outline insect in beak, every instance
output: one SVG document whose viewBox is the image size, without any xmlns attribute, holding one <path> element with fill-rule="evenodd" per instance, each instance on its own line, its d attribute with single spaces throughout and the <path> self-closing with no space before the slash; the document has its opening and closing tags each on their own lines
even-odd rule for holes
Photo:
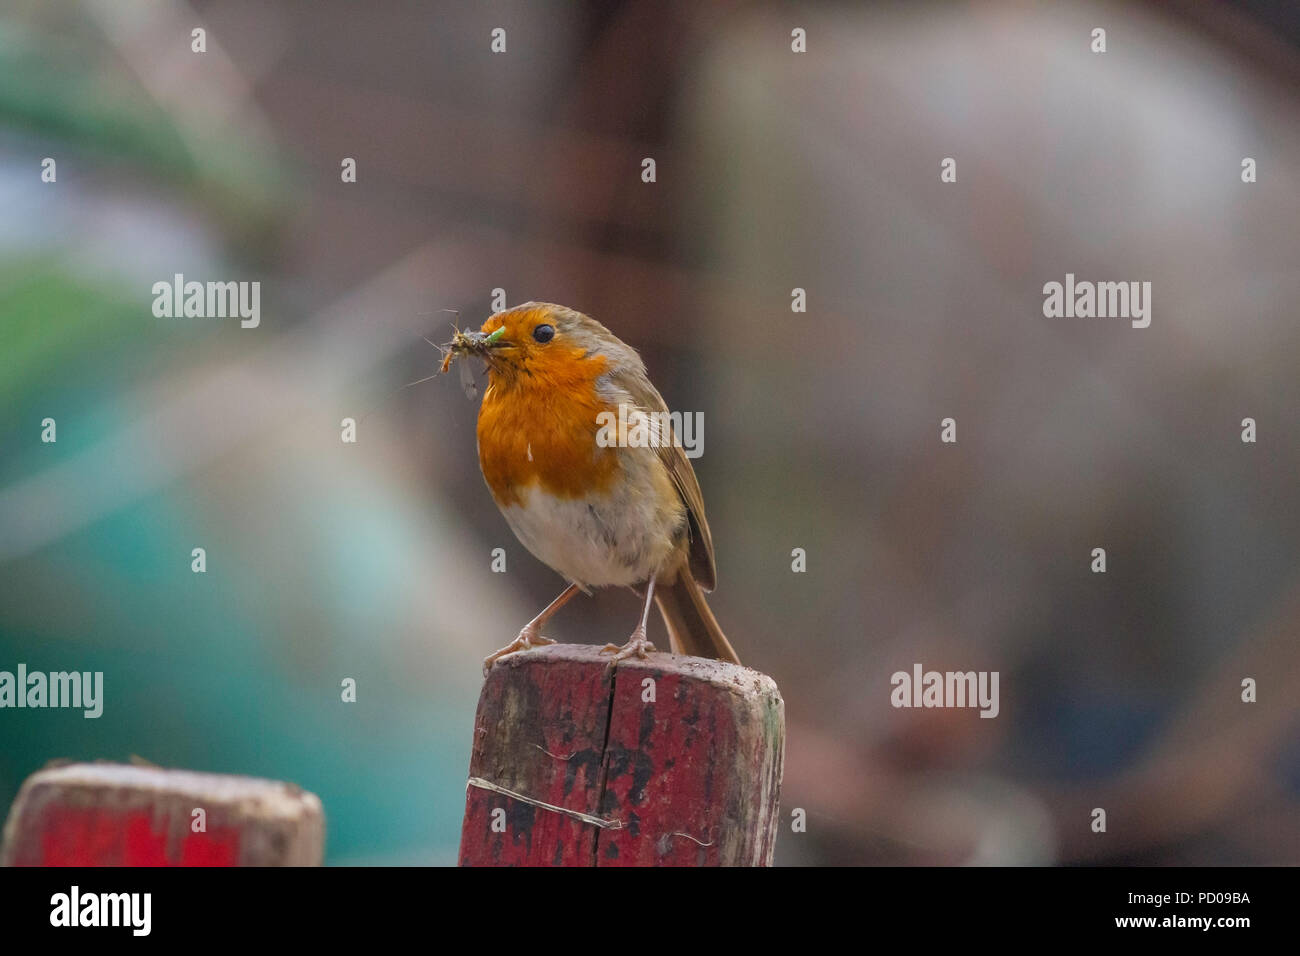
<svg viewBox="0 0 1300 956">
<path fill-rule="evenodd" d="M 477 397 L 478 387 L 474 379 L 473 370 L 468 360 L 471 355 L 486 359 L 488 351 L 493 348 L 501 347 L 501 341 L 506 328 L 502 326 L 489 333 L 455 330 L 452 340 L 443 347 L 445 355 L 439 372 L 444 373 L 448 371 L 453 360 L 458 357 L 462 358 L 460 376 L 462 388 L 471 400 Z"/>
</svg>

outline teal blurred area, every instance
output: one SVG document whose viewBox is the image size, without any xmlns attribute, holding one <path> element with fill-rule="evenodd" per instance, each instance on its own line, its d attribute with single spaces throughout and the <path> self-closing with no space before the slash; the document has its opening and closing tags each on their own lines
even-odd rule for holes
<svg viewBox="0 0 1300 956">
<path fill-rule="evenodd" d="M 304 353 L 285 337 L 293 327 L 313 327 L 313 295 L 295 290 L 284 227 L 300 209 L 303 168 L 265 133 L 234 72 L 189 76 L 129 60 L 185 12 L 174 5 L 63 5 L 9 6 L 0 26 L 0 347 L 0 669 L 103 671 L 104 715 L 88 720 L 78 711 L 6 710 L 0 728 L 0 805 L 7 807 L 24 777 L 52 759 L 143 759 L 157 764 L 291 780 L 319 794 L 327 809 L 329 862 L 452 863 L 455 859 L 481 650 L 524 618 L 525 606 L 489 578 L 486 554 L 449 501 L 433 498 L 417 466 L 396 456 L 404 440 L 389 417 L 364 420 L 358 446 L 340 442 L 340 421 L 380 403 L 411 369 L 389 353 L 419 344 L 423 372 L 436 360 L 418 337 L 430 324 L 381 288 L 369 305 L 396 315 L 403 337 L 385 339 L 365 328 L 345 357 Z M 260 331 L 218 319 L 163 320 L 151 314 L 152 285 L 179 272 L 195 278 L 257 278 L 268 291 Z M 473 456 L 472 410 L 455 391 L 460 418 L 454 439 L 444 433 L 435 451 Z M 40 182 L 40 160 L 55 158 L 55 182 Z M 356 703 L 342 702 L 343 679 L 356 680 Z M 206 549 L 206 571 L 191 570 L 195 547 Z M 45 419 L 54 420 L 56 442 L 40 441 Z M 253 355 L 267 364 L 249 374 Z"/>
</svg>

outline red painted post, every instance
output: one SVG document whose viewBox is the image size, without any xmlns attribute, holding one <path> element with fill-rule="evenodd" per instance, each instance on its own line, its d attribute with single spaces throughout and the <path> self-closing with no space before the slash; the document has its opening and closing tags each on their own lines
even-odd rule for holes
<svg viewBox="0 0 1300 956">
<path fill-rule="evenodd" d="M 323 856 L 324 820 L 319 798 L 293 785 L 261 779 L 108 763 L 84 763 L 44 769 L 26 779 L 6 821 L 0 864 L 12 866 L 228 866 L 320 865 Z"/>
<path fill-rule="evenodd" d="M 655 653 L 646 660 L 624 660 L 611 674 L 607 657 L 588 645 L 555 645 L 503 657 L 490 671 L 478 704 L 460 852 L 461 865 L 700 865 L 770 865 L 774 848 L 784 747 L 784 705 L 774 681 L 756 671 L 730 663 Z"/>
</svg>

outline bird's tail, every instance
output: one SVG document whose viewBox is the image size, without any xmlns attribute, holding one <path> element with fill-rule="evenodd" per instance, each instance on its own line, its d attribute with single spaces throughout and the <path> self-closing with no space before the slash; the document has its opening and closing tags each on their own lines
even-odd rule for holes
<svg viewBox="0 0 1300 956">
<path fill-rule="evenodd" d="M 672 651 L 678 654 L 723 660 L 739 664 L 739 659 L 714 617 L 705 599 L 704 593 L 687 569 L 683 568 L 672 585 L 656 586 L 654 597 L 668 629 Z"/>
</svg>

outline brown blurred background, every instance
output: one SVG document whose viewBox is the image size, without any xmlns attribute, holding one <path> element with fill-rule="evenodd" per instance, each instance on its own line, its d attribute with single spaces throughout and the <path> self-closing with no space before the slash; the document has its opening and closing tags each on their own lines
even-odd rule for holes
<svg viewBox="0 0 1300 956">
<path fill-rule="evenodd" d="M 45 759 L 143 756 L 158 763 L 292 779 L 323 797 L 333 863 L 454 862 L 480 662 L 563 586 L 515 541 L 481 483 L 474 447 L 475 410 L 450 377 L 393 392 L 434 370 L 452 308 L 477 325 L 500 287 L 508 301 L 553 300 L 592 314 L 640 351 L 671 408 L 704 412 L 704 456 L 696 461 L 718 553 L 717 615 L 745 661 L 778 680 L 790 722 L 783 809 L 806 808 L 809 832 L 780 836 L 782 863 L 1300 863 L 1300 426 L 1300 324 L 1300 12 L 1280 3 L 1026 4 L 16 2 L 0 18 L 0 668 L 104 669 L 108 701 L 99 721 L 56 711 L 0 712 L 0 808 Z M 153 318 L 151 284 L 174 275 L 262 282 L 262 324 Z M 928 669 L 1000 671 L 1001 714 L 890 708 L 890 674 L 919 662 Z M 1043 318 L 1042 285 L 1066 276 L 1153 283 L 1153 322 Z M 636 617 L 637 598 L 613 591 L 569 605 L 549 633 L 567 641 L 624 640 Z M 343 416 L 361 418 L 357 445 L 338 441 Z M 38 441 L 43 417 L 58 419 L 58 444 Z M 209 573 L 190 573 L 194 546 L 208 549 Z M 345 676 L 358 679 L 358 703 L 338 702 Z M 58 158 L 57 184 L 38 178 L 44 156 Z M 1239 701 L 1244 677 L 1259 681 L 1259 703 Z M 939 442 L 944 417 L 957 419 L 958 444 Z M 1089 831 L 1092 808 L 1107 809 L 1108 833 Z M 942 158 L 957 159 L 957 183 L 940 183 Z M 1239 440 L 1245 416 L 1259 422 L 1256 445 Z M 1089 571 L 1094 547 L 1107 549 L 1107 574 Z M 1257 160 L 1258 183 L 1241 182 L 1242 157 Z M 791 573 L 791 549 L 807 549 L 807 573 Z M 1107 30 L 1107 53 L 1089 51 L 1092 28 Z M 340 182 L 342 158 L 356 158 L 357 182 Z M 807 53 L 791 52 L 791 29 L 807 30 Z M 507 574 L 489 570 L 494 547 L 507 551 Z M 208 52 L 191 53 L 190 30 L 202 26 Z M 807 290 L 807 313 L 791 313 L 793 288 Z M 506 29 L 507 52 L 490 52 L 495 27 Z"/>
</svg>

